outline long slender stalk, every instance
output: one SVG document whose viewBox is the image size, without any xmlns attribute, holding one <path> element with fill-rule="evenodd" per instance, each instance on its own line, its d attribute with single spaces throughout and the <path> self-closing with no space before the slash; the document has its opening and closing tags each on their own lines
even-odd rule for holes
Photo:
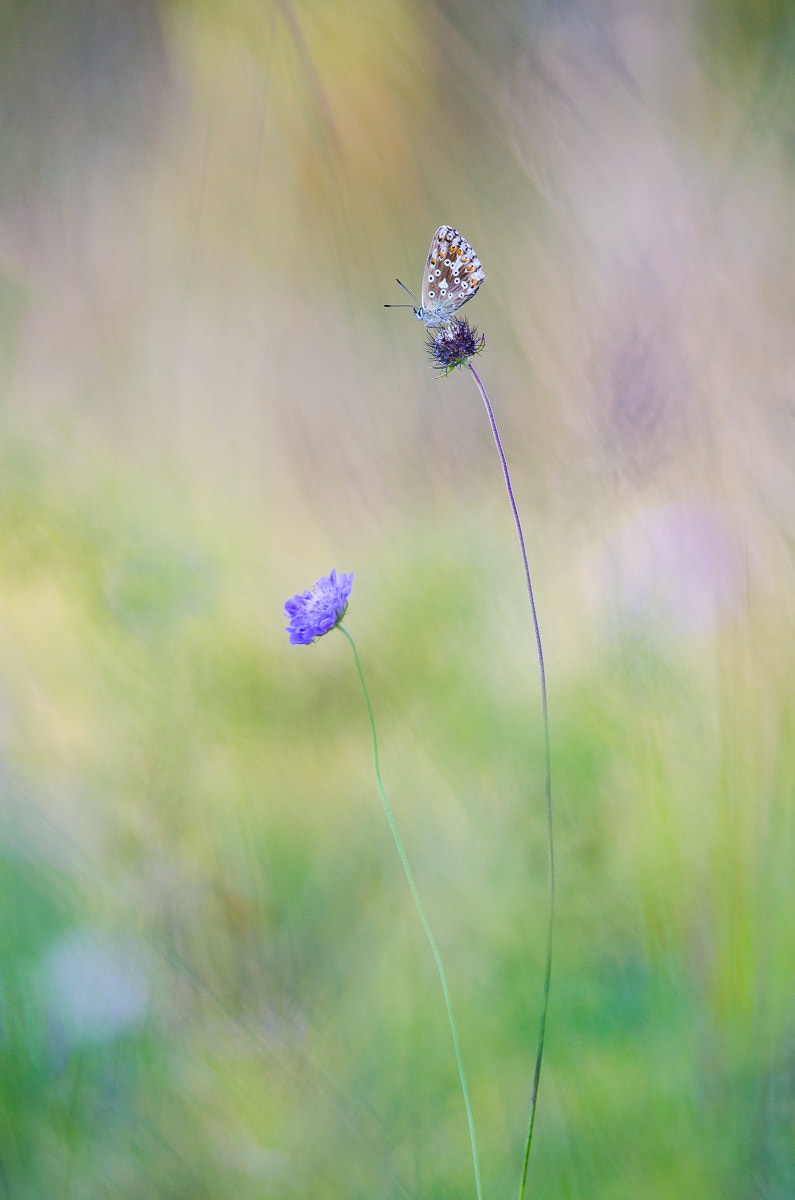
<svg viewBox="0 0 795 1200">
<path fill-rule="evenodd" d="M 500 439 L 493 411 L 485 387 L 469 360 L 467 366 L 475 380 L 484 404 L 499 457 L 516 528 L 524 568 L 526 585 L 533 620 L 539 668 L 545 760 L 545 794 L 549 883 L 549 898 L 546 957 L 541 1018 L 531 1096 L 529 1120 L 524 1152 L 518 1200 L 524 1200 L 530 1153 L 534 1128 L 547 1021 L 551 975 L 555 892 L 555 872 L 552 813 L 551 764 L 546 676 L 542 643 L 523 533 L 511 483 L 507 462 Z"/>
<path fill-rule="evenodd" d="M 340 622 L 337 627 L 350 643 L 366 706 L 371 734 L 376 782 L 393 839 L 403 867 L 419 919 L 432 953 L 441 985 L 467 1118 L 476 1188 L 477 1200 L 483 1200 L 479 1163 L 472 1109 L 446 975 L 439 950 L 420 898 L 414 878 L 383 784 L 380 771 L 377 738 L 372 707 L 354 638 Z"/>
</svg>

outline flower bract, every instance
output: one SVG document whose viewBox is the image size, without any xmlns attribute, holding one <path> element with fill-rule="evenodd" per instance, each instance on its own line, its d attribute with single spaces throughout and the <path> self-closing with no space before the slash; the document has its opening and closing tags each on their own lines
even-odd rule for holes
<svg viewBox="0 0 795 1200">
<path fill-rule="evenodd" d="M 291 644 L 308 645 L 340 623 L 346 612 L 353 579 L 353 573 L 337 575 L 336 569 L 332 569 L 329 575 L 319 578 L 312 589 L 297 594 L 285 602 L 285 614 L 291 619 L 287 629 Z"/>
</svg>

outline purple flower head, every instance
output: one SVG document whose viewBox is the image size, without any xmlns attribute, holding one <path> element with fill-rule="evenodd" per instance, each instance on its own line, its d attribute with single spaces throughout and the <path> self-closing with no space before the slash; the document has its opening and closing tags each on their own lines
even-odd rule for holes
<svg viewBox="0 0 795 1200">
<path fill-rule="evenodd" d="M 478 332 L 466 319 L 454 318 L 449 325 L 430 329 L 427 341 L 427 350 L 432 360 L 432 365 L 447 374 L 457 366 L 464 366 L 471 357 L 483 350 L 485 343 L 485 336 L 478 336 Z"/>
<path fill-rule="evenodd" d="M 336 568 L 328 575 L 318 579 L 311 591 L 303 591 L 285 602 L 285 613 L 291 619 L 286 631 L 290 634 L 290 644 L 307 645 L 339 624 L 345 615 L 354 574 L 342 574 L 337 578 Z"/>
</svg>

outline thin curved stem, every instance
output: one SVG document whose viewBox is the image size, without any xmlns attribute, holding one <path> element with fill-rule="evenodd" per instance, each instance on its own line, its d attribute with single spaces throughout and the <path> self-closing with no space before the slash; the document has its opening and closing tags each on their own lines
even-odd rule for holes
<svg viewBox="0 0 795 1200">
<path fill-rule="evenodd" d="M 551 764 L 546 676 L 542 643 L 523 532 L 513 492 L 507 462 L 500 439 L 493 411 L 485 387 L 471 363 L 467 361 L 467 366 L 474 378 L 484 404 L 499 457 L 516 528 L 524 568 L 526 585 L 533 620 L 539 668 L 545 761 L 545 794 L 549 880 L 549 900 L 546 955 L 542 1009 L 536 1059 L 532 1086 L 528 1129 L 525 1145 L 519 1195 L 519 1200 L 524 1200 L 530 1153 L 534 1128 L 546 1029 L 551 976 L 555 891 L 555 872 L 552 814 Z"/>
<path fill-rule="evenodd" d="M 398 852 L 420 922 L 431 950 L 441 985 L 467 1118 L 477 1196 L 477 1200 L 483 1200 L 480 1172 L 472 1107 L 464 1070 L 458 1035 L 453 1013 L 451 999 L 446 975 L 439 950 L 419 895 L 412 871 L 381 779 L 376 731 L 372 707 L 354 638 L 340 622 L 337 627 L 350 643 L 366 706 L 371 734 L 376 782 L 393 839 Z"/>
</svg>

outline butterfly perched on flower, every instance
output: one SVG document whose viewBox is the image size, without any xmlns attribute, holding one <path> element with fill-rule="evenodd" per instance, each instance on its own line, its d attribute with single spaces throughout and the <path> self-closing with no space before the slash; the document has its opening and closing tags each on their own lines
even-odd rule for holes
<svg viewBox="0 0 795 1200">
<path fill-rule="evenodd" d="M 430 327 L 448 325 L 456 312 L 476 294 L 485 277 L 485 272 L 474 249 L 458 231 L 449 225 L 441 225 L 434 234 L 426 262 L 422 283 L 420 303 L 399 279 L 398 284 L 411 295 L 417 307 L 412 306 L 416 317 Z M 385 305 L 385 307 L 403 307 L 403 305 Z"/>
</svg>

